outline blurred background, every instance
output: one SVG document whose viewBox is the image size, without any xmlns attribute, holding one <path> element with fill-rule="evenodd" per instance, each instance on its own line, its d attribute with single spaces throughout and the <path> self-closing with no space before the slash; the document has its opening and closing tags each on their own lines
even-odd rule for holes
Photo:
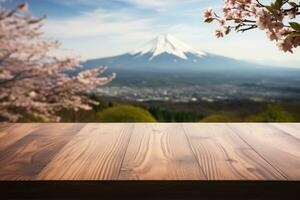
<svg viewBox="0 0 300 200">
<path fill-rule="evenodd" d="M 62 48 L 48 52 L 54 56 L 62 59 L 72 56 L 81 61 L 81 67 L 71 71 L 64 71 L 69 77 L 76 76 L 84 70 L 92 70 L 96 67 L 104 65 L 109 66 L 103 75 L 108 76 L 115 72 L 117 76 L 111 82 L 83 93 L 89 99 L 99 103 L 91 106 L 91 109 L 74 109 L 70 106 L 55 110 L 55 115 L 59 116 L 61 122 L 300 122 L 300 49 L 295 49 L 293 53 L 285 53 L 277 50 L 276 44 L 272 43 L 266 39 L 265 33 L 256 31 L 245 32 L 244 34 L 234 33 L 225 38 L 217 39 L 214 35 L 215 25 L 204 24 L 203 12 L 209 6 L 221 12 L 223 1 L 195 0 L 167 1 L 155 0 L 151 1 L 135 0 L 113 0 L 109 1 L 99 0 L 71 0 L 67 1 L 53 0 L 27 0 L 29 12 L 34 16 L 40 17 L 46 14 L 47 18 L 42 27 L 43 37 L 58 40 L 62 43 Z M 9 109 L 21 115 L 16 121 L 23 122 L 41 122 L 46 121 L 38 115 L 35 115 L 23 108 L 17 106 Z M 3 8 L 12 9 L 23 1 L 15 0 L 3 2 Z M 1 121 L 8 120 L 2 116 Z"/>
</svg>

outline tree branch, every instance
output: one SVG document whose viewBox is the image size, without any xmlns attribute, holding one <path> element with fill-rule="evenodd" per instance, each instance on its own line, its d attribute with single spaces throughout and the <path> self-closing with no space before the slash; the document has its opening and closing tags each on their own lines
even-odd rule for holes
<svg viewBox="0 0 300 200">
<path fill-rule="evenodd" d="M 257 0 L 255 1 L 262 7 L 266 7 L 266 6 L 259 2 L 261 1 Z"/>
<path fill-rule="evenodd" d="M 236 32 L 244 32 L 250 30 L 258 28 L 257 27 L 257 25 L 251 25 L 250 27 L 242 29 L 240 29 Z"/>
</svg>

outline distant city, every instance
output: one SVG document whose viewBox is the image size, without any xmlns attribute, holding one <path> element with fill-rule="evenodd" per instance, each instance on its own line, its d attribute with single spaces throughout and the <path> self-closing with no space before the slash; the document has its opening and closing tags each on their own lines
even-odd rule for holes
<svg viewBox="0 0 300 200">
<path fill-rule="evenodd" d="M 116 56 L 112 57 L 89 60 L 83 64 L 85 68 L 91 68 L 101 65 L 109 65 L 109 73 L 116 72 L 118 78 L 108 85 L 104 87 L 99 88 L 97 92 L 100 96 L 114 97 L 129 101 L 144 102 L 150 101 L 181 102 L 185 103 L 202 101 L 209 102 L 237 100 L 266 101 L 270 102 L 288 100 L 300 100 L 300 70 L 283 67 L 274 67 L 266 65 L 261 65 L 218 55 L 211 54 L 202 50 L 197 50 L 169 34 L 159 36 L 140 49 Z"/>
<path fill-rule="evenodd" d="M 180 102 L 184 103 L 204 101 L 211 102 L 229 100 L 241 100 L 264 101 L 270 101 L 268 102 L 293 99 L 294 100 L 300 100 L 300 87 L 297 92 L 292 90 L 288 91 L 283 88 L 272 88 L 261 86 L 263 87 L 253 87 L 245 85 L 246 86 L 239 86 L 224 84 L 225 85 L 213 86 L 200 86 L 200 85 L 181 87 L 172 87 L 158 88 L 144 87 L 114 86 L 109 86 L 97 89 L 97 93 L 101 96 L 114 97 L 123 99 L 125 100 L 142 102 L 153 101 Z"/>
</svg>

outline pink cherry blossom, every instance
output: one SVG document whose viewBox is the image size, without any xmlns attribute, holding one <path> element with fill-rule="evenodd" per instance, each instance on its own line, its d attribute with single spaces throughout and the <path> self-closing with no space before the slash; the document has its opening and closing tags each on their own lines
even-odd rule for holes
<svg viewBox="0 0 300 200">
<path fill-rule="evenodd" d="M 281 51 L 293 53 L 292 49 L 300 46 L 299 42 L 300 40 L 300 24 L 292 20 L 290 24 L 288 19 L 295 19 L 297 15 L 300 15 L 299 9 L 300 7 L 300 2 L 295 4 L 295 1 L 289 0 L 282 1 L 282 2 L 274 0 L 272 4 L 266 5 L 257 0 L 224 0 L 223 11 L 222 15 L 218 15 L 210 9 L 205 12 L 213 15 L 204 15 L 210 19 L 205 22 L 218 21 L 224 32 L 218 29 L 215 33 L 216 37 L 220 38 L 227 34 L 232 30 L 236 30 L 238 32 L 243 32 L 258 28 L 259 29 L 266 32 L 267 37 L 272 41 L 275 41 Z"/>
<path fill-rule="evenodd" d="M 220 30 L 216 30 L 215 33 L 216 37 L 219 38 L 223 37 L 224 35 L 222 31 Z"/>
<path fill-rule="evenodd" d="M 81 66 L 77 59 L 71 58 L 60 59 L 51 55 L 51 50 L 59 48 L 60 44 L 58 41 L 52 41 L 44 38 L 42 34 L 41 28 L 44 22 L 44 18 L 34 18 L 28 11 L 28 4 L 20 4 L 14 10 L 2 7 L 0 2 L 0 116 L 12 122 L 16 121 L 22 116 L 12 108 L 17 108 L 34 116 L 41 118 L 46 121 L 60 121 L 59 117 L 57 116 L 57 112 L 62 109 L 72 109 L 76 110 L 81 109 L 91 109 L 91 104 L 98 104 L 85 95 L 94 91 L 96 87 L 106 84 L 115 78 L 115 73 L 107 77 L 98 76 L 105 71 L 107 67 L 103 66 L 90 70 L 84 70 L 77 75 L 71 76 L 65 72 Z"/>
<path fill-rule="evenodd" d="M 207 19 L 214 17 L 213 16 L 213 12 L 212 14 L 213 10 L 211 9 L 212 8 L 208 9 L 204 12 L 204 18 Z"/>
<path fill-rule="evenodd" d="M 280 50 L 284 51 L 285 52 L 289 52 L 293 53 L 292 48 L 293 44 L 290 38 L 286 38 L 286 39 L 279 41 L 277 44 Z"/>
</svg>

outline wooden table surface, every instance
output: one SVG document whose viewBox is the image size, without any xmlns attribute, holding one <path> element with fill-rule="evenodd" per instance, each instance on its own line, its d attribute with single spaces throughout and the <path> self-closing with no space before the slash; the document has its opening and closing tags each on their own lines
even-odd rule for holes
<svg viewBox="0 0 300 200">
<path fill-rule="evenodd" d="M 242 124 L 236 123 L 230 124 L 204 124 L 198 123 L 164 124 L 148 124 L 119 123 L 115 124 L 0 124 L 0 180 L 300 180 L 300 124 Z"/>
</svg>

